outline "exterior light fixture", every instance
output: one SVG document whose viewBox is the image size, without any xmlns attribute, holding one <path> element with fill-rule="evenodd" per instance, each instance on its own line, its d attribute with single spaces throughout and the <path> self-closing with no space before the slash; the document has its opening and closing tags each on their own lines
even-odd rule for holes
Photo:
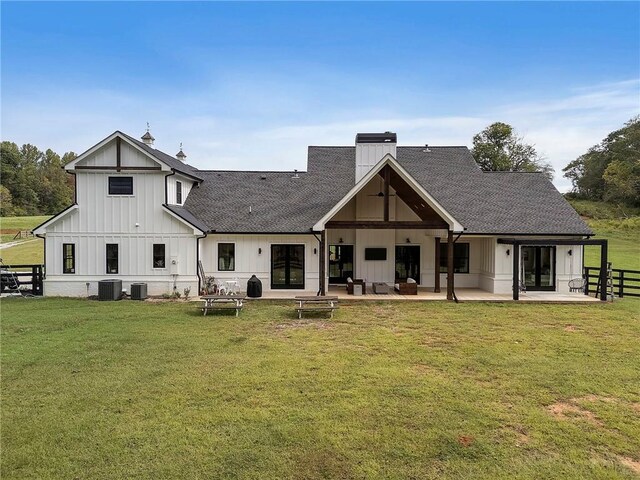
<svg viewBox="0 0 640 480">
<path fill-rule="evenodd" d="M 569 249 L 567 253 L 568 253 L 569 256 L 572 256 L 572 249 Z"/>
<path fill-rule="evenodd" d="M 411 242 L 410 238 L 406 238 L 406 243 L 408 244 L 412 243 Z"/>
<path fill-rule="evenodd" d="M 510 249 L 507 249 L 506 251 L 506 255 L 509 256 L 510 254 Z"/>
<path fill-rule="evenodd" d="M 317 254 L 317 248 L 314 248 L 313 253 L 316 254 Z"/>
<path fill-rule="evenodd" d="M 262 254 L 262 249 L 260 248 L 259 247 L 258 252 L 259 255 Z"/>
<path fill-rule="evenodd" d="M 343 242 L 343 238 L 341 237 L 340 236 L 339 241 L 338 243 L 342 244 Z"/>
</svg>

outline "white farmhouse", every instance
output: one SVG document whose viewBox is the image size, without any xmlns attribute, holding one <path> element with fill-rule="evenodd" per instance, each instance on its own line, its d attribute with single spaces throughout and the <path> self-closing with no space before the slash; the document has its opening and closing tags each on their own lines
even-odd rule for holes
<svg viewBox="0 0 640 480">
<path fill-rule="evenodd" d="M 117 131 L 64 167 L 76 178 L 75 203 L 34 230 L 45 242 L 45 295 L 82 296 L 96 294 L 99 279 L 121 278 L 125 290 L 138 281 L 148 283 L 149 294 L 161 294 L 190 287 L 196 293 L 202 286 L 199 269 L 220 281 L 238 279 L 243 285 L 254 274 L 261 280 L 265 291 L 326 292 L 330 285 L 344 285 L 350 279 L 361 279 L 367 290 L 375 282 L 393 286 L 416 282 L 420 289 L 447 292 L 447 298 L 454 298 L 456 288 L 476 288 L 492 293 L 512 293 L 516 299 L 520 289 L 568 293 L 568 282 L 582 273 L 583 247 L 593 233 L 544 175 L 537 173 L 481 172 L 466 147 L 398 146 L 395 133 L 357 134 L 355 146 L 309 146 L 307 172 L 197 170 L 186 163 L 182 148 L 174 158 L 154 148 L 149 131 L 139 140 Z"/>
</svg>

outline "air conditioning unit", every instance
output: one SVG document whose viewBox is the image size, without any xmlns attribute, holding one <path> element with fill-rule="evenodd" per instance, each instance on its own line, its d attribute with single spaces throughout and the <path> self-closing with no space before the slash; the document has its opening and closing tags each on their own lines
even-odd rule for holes
<svg viewBox="0 0 640 480">
<path fill-rule="evenodd" d="M 121 298 L 122 288 L 122 280 L 118 279 L 106 279 L 98 282 L 98 300 L 103 301 L 109 301 L 118 300 Z"/>
<path fill-rule="evenodd" d="M 131 283 L 131 300 L 143 300 L 147 298 L 147 283 Z"/>
</svg>

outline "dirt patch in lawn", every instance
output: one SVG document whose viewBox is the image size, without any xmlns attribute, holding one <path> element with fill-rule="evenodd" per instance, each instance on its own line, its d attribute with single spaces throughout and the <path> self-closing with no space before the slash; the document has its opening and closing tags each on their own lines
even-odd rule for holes
<svg viewBox="0 0 640 480">
<path fill-rule="evenodd" d="M 628 457 L 618 455 L 617 457 L 620 463 L 628 468 L 636 474 L 640 474 L 640 461 L 635 460 Z"/>
<path fill-rule="evenodd" d="M 574 325 L 568 324 L 570 325 L 566 325 L 563 330 L 569 332 L 575 332 L 580 330 L 579 328 Z"/>
<path fill-rule="evenodd" d="M 572 403 L 564 402 L 558 402 L 547 407 L 548 412 L 556 419 L 563 420 L 580 419 L 601 427 L 604 426 L 603 424 L 592 412 Z"/>
<path fill-rule="evenodd" d="M 283 323 L 275 325 L 275 329 L 279 331 L 283 331 L 292 329 L 305 328 L 315 328 L 320 330 L 329 329 L 334 329 L 336 325 L 322 321 L 310 321 L 296 321 L 287 323 Z"/>
<path fill-rule="evenodd" d="M 474 443 L 475 439 L 471 436 L 466 435 L 462 435 L 457 438 L 458 443 L 464 447 L 469 447 Z"/>
</svg>

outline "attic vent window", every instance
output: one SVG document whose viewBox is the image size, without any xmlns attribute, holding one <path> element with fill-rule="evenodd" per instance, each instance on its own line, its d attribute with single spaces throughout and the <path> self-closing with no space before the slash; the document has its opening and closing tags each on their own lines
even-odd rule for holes
<svg viewBox="0 0 640 480">
<path fill-rule="evenodd" d="M 260 178 L 261 180 L 265 180 L 267 179 L 266 175 L 262 175 Z"/>
</svg>

